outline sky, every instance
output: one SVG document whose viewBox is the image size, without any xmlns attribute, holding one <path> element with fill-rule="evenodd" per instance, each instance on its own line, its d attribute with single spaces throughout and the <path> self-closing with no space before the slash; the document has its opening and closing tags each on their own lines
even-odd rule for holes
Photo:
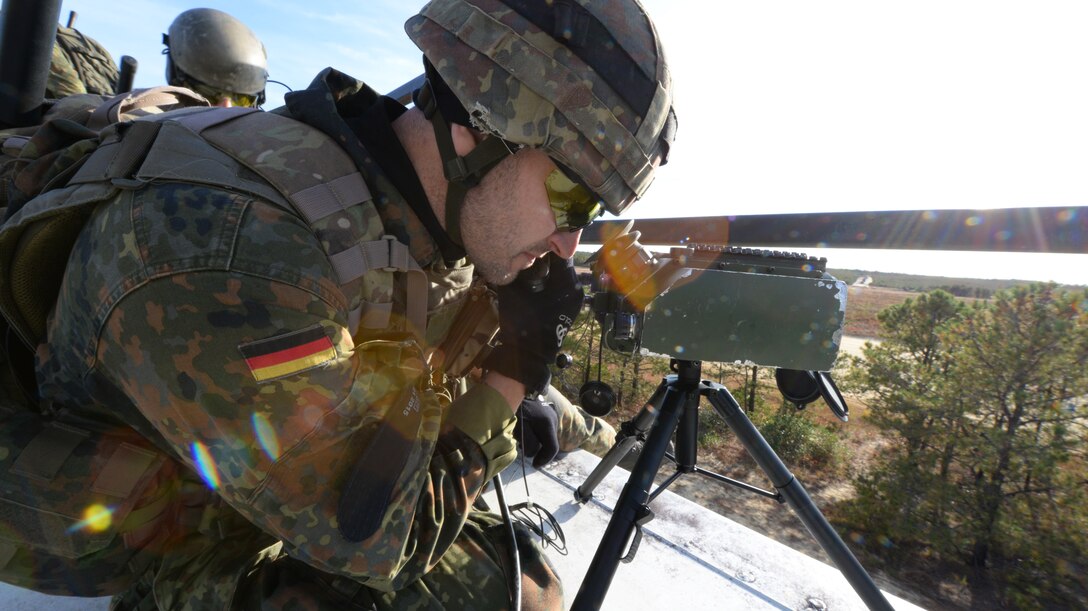
<svg viewBox="0 0 1088 611">
<path fill-rule="evenodd" d="M 1088 35 L 1088 3 L 1071 1 L 921 0 L 894 3 L 856 0 L 776 1 L 643 0 L 665 47 L 673 77 L 679 128 L 670 163 L 659 170 L 653 187 L 624 217 L 650 218 L 838 211 L 1088 205 Z M 180 11 L 201 6 L 223 9 L 246 23 L 266 43 L 272 79 L 302 89 L 320 69 L 330 65 L 363 80 L 379 91 L 390 91 L 420 73 L 420 53 L 403 32 L 403 22 L 423 5 L 403 0 L 238 0 L 226 2 L 63 0 L 61 23 L 76 10 L 76 27 L 103 43 L 118 61 L 123 54 L 138 59 L 137 88 L 165 82 L 161 35 Z M 828 257 L 828 267 L 959 277 L 1006 278 L 1088 284 L 1088 255 L 855 250 L 804 248 L 806 254 Z M 270 82 L 266 109 L 280 105 L 285 88 Z"/>
</svg>

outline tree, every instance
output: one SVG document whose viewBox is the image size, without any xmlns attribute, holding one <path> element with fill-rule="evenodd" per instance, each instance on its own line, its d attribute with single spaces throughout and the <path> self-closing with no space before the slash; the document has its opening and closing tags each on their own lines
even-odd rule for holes
<svg viewBox="0 0 1088 611">
<path fill-rule="evenodd" d="M 972 518 L 964 532 L 970 536 L 971 564 L 982 567 L 987 565 L 991 550 L 1000 542 L 1000 519 L 1014 501 L 1030 503 L 1038 495 L 1062 494 L 1057 487 L 1061 468 L 1084 441 L 1070 427 L 1085 420 L 1085 410 L 1074 403 L 1088 394 L 1088 375 L 1085 368 L 1088 355 L 1088 319 L 1081 309 L 1084 301 L 1073 293 L 1060 293 L 1054 285 L 1035 285 L 999 293 L 991 304 L 971 308 L 963 318 L 945 331 L 946 342 L 956 337 L 961 345 L 953 364 L 952 391 L 971 402 L 973 419 L 962 442 L 971 449 L 960 456 L 972 477 L 962 483 L 972 502 L 968 506 Z"/>
<path fill-rule="evenodd" d="M 1088 416 L 1088 293 L 1064 292 L 1050 284 L 1016 288 L 997 293 L 993 300 L 963 307 L 946 293 L 934 292 L 881 312 L 886 342 L 867 349 L 859 377 L 876 395 L 871 420 L 896 442 L 885 455 L 883 468 L 858 479 L 858 507 L 891 538 L 923 547 L 947 561 L 961 562 L 1001 582 L 1006 602 L 1019 606 L 1080 602 L 1088 595 L 1075 567 L 1088 557 L 1084 527 L 1088 514 L 1083 502 L 1086 494 L 1085 433 Z"/>
<path fill-rule="evenodd" d="M 881 344 L 864 349 L 864 365 L 855 384 L 877 395 L 868 418 L 895 440 L 896 446 L 888 456 L 883 469 L 861 476 L 857 487 L 865 505 L 875 505 L 883 526 L 881 534 L 897 540 L 920 538 L 943 550 L 952 548 L 946 513 L 950 504 L 947 498 L 951 491 L 950 471 L 957 439 L 964 424 L 964 401 L 945 391 L 949 383 L 952 348 L 941 339 L 940 330 L 963 314 L 965 307 L 947 292 L 938 290 L 884 310 L 878 314 L 884 340 Z M 872 515 L 873 509 L 867 508 L 864 513 Z"/>
</svg>

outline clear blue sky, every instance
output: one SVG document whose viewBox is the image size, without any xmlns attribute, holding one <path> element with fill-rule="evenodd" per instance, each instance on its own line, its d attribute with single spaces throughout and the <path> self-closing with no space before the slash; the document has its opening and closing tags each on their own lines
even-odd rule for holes
<svg viewBox="0 0 1088 611">
<path fill-rule="evenodd" d="M 660 171 L 653 187 L 629 215 L 635 218 L 814 211 L 1088 205 L 1088 20 L 1088 3 L 1068 1 L 918 0 L 910 4 L 849 0 L 759 2 L 691 0 L 643 0 L 665 43 L 674 75 L 680 126 L 672 162 Z M 422 5 L 402 0 L 257 0 L 220 2 L 65 0 L 61 20 L 75 9 L 79 29 L 102 42 L 115 55 L 130 54 L 138 59 L 137 87 L 163 83 L 162 33 L 181 10 L 201 6 L 220 8 L 247 23 L 267 45 L 272 78 L 302 88 L 321 67 L 334 66 L 387 92 L 420 72 L 419 53 L 403 33 L 403 22 Z M 1018 278 L 1088 284 L 1088 256 L 804 249 L 810 254 L 829 257 L 829 266 L 952 276 Z M 268 108 L 279 104 L 285 89 L 270 83 Z"/>
</svg>

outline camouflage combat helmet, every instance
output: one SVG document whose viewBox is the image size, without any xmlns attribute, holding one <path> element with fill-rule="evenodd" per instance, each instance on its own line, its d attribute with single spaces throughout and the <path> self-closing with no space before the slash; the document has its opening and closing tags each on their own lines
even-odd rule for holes
<svg viewBox="0 0 1088 611">
<path fill-rule="evenodd" d="M 423 52 L 430 82 L 435 71 L 442 81 L 436 88 L 448 86 L 468 114 L 472 126 L 516 145 L 543 149 L 566 172 L 597 196 L 609 212 L 619 215 L 646 191 L 653 178 L 656 163 L 665 164 L 676 127 L 670 72 L 653 24 L 637 0 L 433 0 L 404 25 L 408 35 Z M 437 115 L 448 114 L 439 102 Z M 444 152 L 447 169 L 453 164 Z"/>
<path fill-rule="evenodd" d="M 264 92 L 267 79 L 267 55 L 263 44 L 247 26 L 227 13 L 209 8 L 198 8 L 185 11 L 176 17 L 162 41 L 167 46 L 166 79 L 171 85 L 188 87 L 207 97 L 220 97 L 228 95 L 241 105 L 258 106 L 264 101 Z"/>
</svg>

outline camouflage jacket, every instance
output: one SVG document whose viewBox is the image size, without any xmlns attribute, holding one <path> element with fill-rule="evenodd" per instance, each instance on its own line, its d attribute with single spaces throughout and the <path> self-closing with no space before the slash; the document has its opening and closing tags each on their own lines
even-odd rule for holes
<svg viewBox="0 0 1088 611">
<path fill-rule="evenodd" d="M 43 396 L 74 422 L 118 423 L 134 427 L 200 475 L 208 487 L 257 527 L 283 541 L 291 555 L 321 570 L 353 578 L 379 590 L 398 589 L 426 572 L 457 537 L 472 502 L 490 477 L 514 459 L 511 412 L 499 394 L 482 384 L 450 403 L 431 382 L 426 347 L 405 333 L 352 334 L 343 297 L 337 297 L 336 273 L 311 228 L 292 213 L 261 199 L 209 185 L 154 180 L 130 185 L 95 210 L 76 241 L 36 366 Z M 343 145 L 372 192 L 380 218 L 340 218 L 339 223 L 383 223 L 384 231 L 404 240 L 432 281 L 428 306 L 433 318 L 458 305 L 470 287 L 471 269 L 464 261 L 447 264 L 384 171 L 368 154 L 345 121 L 381 103 L 370 88 L 334 72 L 326 72 L 285 111 L 306 123 L 281 118 L 282 131 L 252 135 L 253 143 L 287 159 L 290 146 L 305 147 L 307 130 L 321 130 Z M 210 539 L 187 547 L 194 557 L 220 543 Z M 378 526 L 372 530 L 345 523 L 345 516 Z M 445 330 L 428 328 L 426 345 L 440 338 Z"/>
</svg>

